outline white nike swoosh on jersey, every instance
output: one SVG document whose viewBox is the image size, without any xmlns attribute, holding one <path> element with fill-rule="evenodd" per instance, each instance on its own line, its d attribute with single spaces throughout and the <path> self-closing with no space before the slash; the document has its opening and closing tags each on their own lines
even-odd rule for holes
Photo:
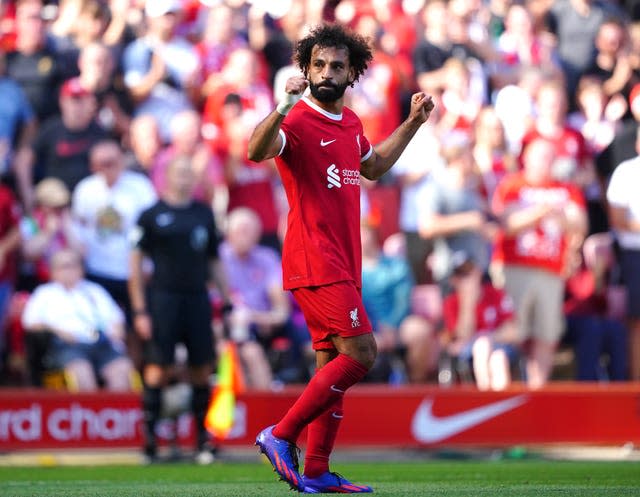
<svg viewBox="0 0 640 497">
<path fill-rule="evenodd" d="M 324 147 L 336 141 L 336 139 L 331 140 L 327 141 L 324 141 L 324 139 L 321 139 L 320 145 L 323 147 Z"/>
<path fill-rule="evenodd" d="M 335 392 L 340 393 L 344 393 L 345 391 L 338 388 L 333 384 L 334 385 L 331 385 L 330 389 Z"/>
<path fill-rule="evenodd" d="M 434 443 L 449 438 L 522 405 L 528 400 L 526 394 L 515 397 L 447 416 L 435 416 L 432 411 L 433 399 L 425 399 L 415 412 L 412 422 L 412 434 L 419 441 L 427 443 Z"/>
</svg>

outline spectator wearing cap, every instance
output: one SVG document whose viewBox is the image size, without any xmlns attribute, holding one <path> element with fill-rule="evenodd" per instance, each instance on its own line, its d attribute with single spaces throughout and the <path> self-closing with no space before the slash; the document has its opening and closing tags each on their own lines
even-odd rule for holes
<svg viewBox="0 0 640 497">
<path fill-rule="evenodd" d="M 15 171 L 18 190 L 25 210 L 29 212 L 33 208 L 34 192 L 34 185 L 46 177 L 60 178 L 71 192 L 80 180 L 89 175 L 89 151 L 93 145 L 106 137 L 106 131 L 96 122 L 96 101 L 94 95 L 84 87 L 78 78 L 72 78 L 64 83 L 61 89 L 59 99 L 61 114 L 46 121 L 39 129 L 27 158 L 19 164 L 19 168 Z"/>
<path fill-rule="evenodd" d="M 532 388 L 541 388 L 551 376 L 555 350 L 564 330 L 563 304 L 565 277 L 570 273 L 579 248 L 587 231 L 587 221 L 584 197 L 576 185 L 556 180 L 551 176 L 555 153 L 554 145 L 543 139 L 539 138 L 529 144 L 523 153 L 524 169 L 520 172 L 509 174 L 499 183 L 492 199 L 492 211 L 500 221 L 501 227 L 495 245 L 493 257 L 494 267 L 501 267 L 500 279 L 509 295 L 514 299 L 517 320 L 518 340 L 526 346 L 526 373 L 528 385 Z"/>
<path fill-rule="evenodd" d="M 146 34 L 127 45 L 123 54 L 124 81 L 135 103 L 134 115 L 151 114 L 156 118 L 163 141 L 168 142 L 171 137 L 170 123 L 173 115 L 178 112 L 193 108 L 192 99 L 196 98 L 199 79 L 199 63 L 198 56 L 193 46 L 186 40 L 175 33 L 178 24 L 181 7 L 179 0 L 146 0 L 145 13 L 148 25 Z"/>
<path fill-rule="evenodd" d="M 20 224 L 22 237 L 22 253 L 23 261 L 21 279 L 21 287 L 29 291 L 39 284 L 50 281 L 50 263 L 52 255 L 63 248 L 71 248 L 81 254 L 83 247 L 77 225 L 73 222 L 70 211 L 70 192 L 64 183 L 59 179 L 51 177 L 42 180 L 35 186 L 35 206 L 30 215 L 23 217 Z"/>
<path fill-rule="evenodd" d="M 41 0 L 29 0 L 16 3 L 16 29 L 17 33 L 15 50 L 7 53 L 7 74 L 22 87 L 40 123 L 57 114 L 59 110 L 57 100 L 51 96 L 56 93 L 65 80 L 77 74 L 76 60 L 57 52 L 48 42 L 45 21 L 43 17 L 43 6 Z"/>
<path fill-rule="evenodd" d="M 476 384 L 480 390 L 503 390 L 511 383 L 511 364 L 518 359 L 516 326 L 513 301 L 504 291 L 493 286 L 491 282 L 483 277 L 482 271 L 464 251 L 458 251 L 452 256 L 453 270 L 449 280 L 454 291 L 444 298 L 443 307 L 444 332 L 441 336 L 445 351 L 459 362 L 467 363 L 471 361 Z"/>
</svg>

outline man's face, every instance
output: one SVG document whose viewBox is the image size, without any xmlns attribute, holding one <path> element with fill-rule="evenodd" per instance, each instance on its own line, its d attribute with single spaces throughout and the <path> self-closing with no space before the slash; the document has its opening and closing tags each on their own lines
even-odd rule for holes
<svg viewBox="0 0 640 497">
<path fill-rule="evenodd" d="M 347 50 L 343 48 L 329 47 L 319 47 L 317 46 L 313 48 L 307 76 L 309 80 L 311 93 L 314 98 L 323 103 L 332 103 L 342 98 L 346 89 L 353 81 L 353 72 L 349 64 L 349 58 Z"/>
<path fill-rule="evenodd" d="M 525 174 L 529 183 L 536 184 L 542 183 L 550 179 L 555 156 L 555 149 L 551 143 L 541 140 L 536 140 L 527 146 L 525 150 L 524 161 Z"/>
<path fill-rule="evenodd" d="M 95 97 L 91 94 L 86 95 L 72 96 L 61 96 L 59 100 L 63 121 L 67 127 L 74 130 L 83 129 L 87 128 L 94 117 L 96 109 L 96 102 Z"/>
<path fill-rule="evenodd" d="M 108 142 L 102 143 L 95 146 L 91 153 L 91 167 L 93 172 L 102 175 L 109 184 L 113 184 L 120 175 L 125 166 L 123 156 L 118 146 L 115 143 Z"/>
</svg>

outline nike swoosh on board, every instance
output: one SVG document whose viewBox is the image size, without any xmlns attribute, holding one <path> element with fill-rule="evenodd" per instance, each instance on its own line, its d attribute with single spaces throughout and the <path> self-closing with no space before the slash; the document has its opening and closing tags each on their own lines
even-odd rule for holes
<svg viewBox="0 0 640 497">
<path fill-rule="evenodd" d="M 449 438 L 522 405 L 527 401 L 527 395 L 521 395 L 490 404 L 447 416 L 435 416 L 432 411 L 434 399 L 425 399 L 415 412 L 412 422 L 412 433 L 416 440 L 427 443 L 434 443 Z"/>
</svg>

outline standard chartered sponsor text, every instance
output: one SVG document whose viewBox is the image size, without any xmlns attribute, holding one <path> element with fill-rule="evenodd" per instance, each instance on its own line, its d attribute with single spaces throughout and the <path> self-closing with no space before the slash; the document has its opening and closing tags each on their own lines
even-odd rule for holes
<svg viewBox="0 0 640 497">
<path fill-rule="evenodd" d="M 107 407 L 94 410 L 73 402 L 68 406 L 56 408 L 44 414 L 41 405 L 33 402 L 29 407 L 10 410 L 0 410 L 0 441 L 7 441 L 14 439 L 25 442 L 36 441 L 49 437 L 58 441 L 89 440 L 112 440 L 135 439 L 137 427 L 143 417 L 139 408 L 119 408 Z"/>
</svg>

